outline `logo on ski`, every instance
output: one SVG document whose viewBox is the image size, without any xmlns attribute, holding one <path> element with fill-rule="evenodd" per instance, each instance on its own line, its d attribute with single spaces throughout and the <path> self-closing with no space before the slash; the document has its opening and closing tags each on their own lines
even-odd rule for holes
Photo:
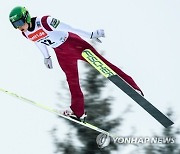
<svg viewBox="0 0 180 154">
<path fill-rule="evenodd" d="M 160 111 L 147 100 L 141 95 L 138 93 L 128 84 L 119 76 L 109 67 L 100 59 L 89 49 L 87 49 L 82 52 L 82 56 L 98 71 L 104 76 L 107 78 L 124 92 L 138 104 L 144 109 L 160 123 L 166 128 L 174 124 L 173 122 Z"/>
<path fill-rule="evenodd" d="M 103 62 L 101 62 L 103 61 L 99 59 L 95 54 L 90 51 L 92 50 L 87 49 L 83 51 L 82 56 L 91 64 L 103 75 L 107 78 L 111 76 L 116 75 L 116 73 L 111 69 Z"/>
</svg>

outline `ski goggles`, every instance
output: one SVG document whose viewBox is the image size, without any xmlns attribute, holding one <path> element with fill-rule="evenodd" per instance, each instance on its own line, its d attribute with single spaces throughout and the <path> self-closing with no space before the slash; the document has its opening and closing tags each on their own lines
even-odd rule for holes
<svg viewBox="0 0 180 154">
<path fill-rule="evenodd" d="M 22 18 L 14 22 L 12 22 L 12 24 L 16 29 L 24 25 L 25 23 L 24 18 L 23 20 Z"/>
</svg>

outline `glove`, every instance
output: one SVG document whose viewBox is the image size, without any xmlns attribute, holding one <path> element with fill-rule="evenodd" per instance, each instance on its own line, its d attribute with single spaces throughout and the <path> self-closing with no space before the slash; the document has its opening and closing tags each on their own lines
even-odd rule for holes
<svg viewBox="0 0 180 154">
<path fill-rule="evenodd" d="M 53 68 L 52 63 L 51 56 L 47 57 L 49 58 L 44 58 L 44 64 L 45 64 L 47 68 L 52 69 Z"/>
<path fill-rule="evenodd" d="M 98 29 L 100 30 L 93 31 L 91 35 L 90 39 L 92 39 L 100 43 L 102 43 L 102 41 L 98 38 L 103 37 L 105 37 L 105 34 L 103 29 Z"/>
</svg>

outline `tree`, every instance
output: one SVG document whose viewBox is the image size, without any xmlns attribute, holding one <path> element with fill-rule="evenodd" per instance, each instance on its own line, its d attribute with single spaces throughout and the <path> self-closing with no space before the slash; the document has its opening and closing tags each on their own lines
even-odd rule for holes
<svg viewBox="0 0 180 154">
<path fill-rule="evenodd" d="M 82 83 L 82 85 L 85 97 L 85 108 L 88 114 L 88 116 L 87 121 L 107 131 L 111 131 L 116 129 L 117 127 L 121 125 L 123 120 L 122 118 L 111 119 L 107 116 L 111 115 L 111 109 L 110 107 L 113 101 L 112 97 L 108 95 L 103 93 L 106 88 L 107 82 L 108 80 L 105 78 L 91 66 L 88 64 L 85 65 L 87 72 L 85 72 L 85 78 Z M 76 129 L 76 135 L 73 135 L 69 133 L 69 137 L 73 138 L 77 135 L 78 140 L 81 142 L 82 146 L 77 147 L 75 143 L 74 145 L 71 141 L 67 140 L 63 143 L 56 138 L 56 130 L 55 128 L 52 132 L 53 136 L 56 147 L 56 153 L 60 152 L 66 154 L 70 153 L 77 154 L 110 154 L 112 149 L 113 150 L 117 150 L 118 149 L 117 144 L 111 144 L 107 147 L 102 149 L 99 149 L 96 143 L 96 138 L 99 133 L 76 124 L 69 121 L 65 121 L 67 122 L 71 125 L 72 129 Z M 101 95 L 105 95 L 104 97 Z M 72 148 L 71 150 L 68 148 Z"/>
<path fill-rule="evenodd" d="M 162 137 L 165 138 L 169 139 L 170 140 L 163 144 L 157 144 L 155 145 L 151 144 L 147 146 L 145 146 L 144 150 L 146 154 L 180 154 L 180 144 L 177 143 L 178 138 L 180 134 L 180 130 L 175 128 L 172 125 L 171 127 L 165 128 L 162 130 Z M 167 115 L 172 118 L 173 116 L 173 111 L 170 109 L 168 109 Z"/>
</svg>

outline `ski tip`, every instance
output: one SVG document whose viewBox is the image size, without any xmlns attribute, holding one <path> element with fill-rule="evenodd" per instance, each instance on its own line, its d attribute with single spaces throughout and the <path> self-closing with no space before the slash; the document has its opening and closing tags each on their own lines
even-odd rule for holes
<svg viewBox="0 0 180 154">
<path fill-rule="evenodd" d="M 163 126 L 166 128 L 168 128 L 172 126 L 173 124 L 174 126 L 174 122 L 171 121 L 169 124 Z"/>
</svg>

